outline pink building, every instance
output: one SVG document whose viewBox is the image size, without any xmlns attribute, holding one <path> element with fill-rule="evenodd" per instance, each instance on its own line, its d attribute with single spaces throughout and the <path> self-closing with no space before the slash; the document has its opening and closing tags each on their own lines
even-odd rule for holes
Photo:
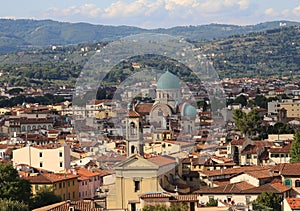
<svg viewBox="0 0 300 211">
<path fill-rule="evenodd" d="M 103 182 L 103 174 L 101 173 L 96 172 L 92 170 L 90 170 L 83 168 L 76 168 L 76 172 L 79 177 L 78 176 L 79 190 L 79 196 L 78 194 L 79 199 L 89 199 L 93 198 L 97 196 L 97 189 L 100 188 Z"/>
</svg>

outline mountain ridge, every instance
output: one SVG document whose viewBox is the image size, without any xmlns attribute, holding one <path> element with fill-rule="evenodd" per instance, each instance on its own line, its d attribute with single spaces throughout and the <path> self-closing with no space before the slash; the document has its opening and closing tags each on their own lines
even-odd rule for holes
<svg viewBox="0 0 300 211">
<path fill-rule="evenodd" d="M 300 22 L 284 21 L 285 20 L 279 21 L 266 22 L 253 25 L 242 26 L 230 24 L 220 24 L 214 23 L 205 25 L 189 26 L 177 26 L 169 28 L 145 29 L 133 26 L 129 26 L 123 25 L 119 26 L 105 25 L 98 25 L 82 22 L 75 23 L 54 21 L 54 20 L 10 19 L 0 19 L 0 53 L 5 53 L 15 51 L 20 51 L 35 47 L 35 48 L 44 47 L 51 45 L 64 45 L 85 43 L 105 41 L 112 41 L 123 37 L 140 33 L 162 33 L 185 38 L 192 41 L 219 39 L 238 34 L 243 34 L 277 28 L 283 25 L 287 26 L 300 25 Z"/>
</svg>

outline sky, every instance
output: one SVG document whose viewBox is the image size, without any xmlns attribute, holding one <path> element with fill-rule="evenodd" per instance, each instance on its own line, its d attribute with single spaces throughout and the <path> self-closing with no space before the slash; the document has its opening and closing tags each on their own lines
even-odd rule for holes
<svg viewBox="0 0 300 211">
<path fill-rule="evenodd" d="M 200 25 L 214 23 L 218 23 L 242 25 L 248 25 L 255 24 L 267 21 L 282 20 L 300 21 L 300 0 L 196 0 L 109 0 L 92 0 L 88 1 L 82 0 L 6 0 L 1 0 L 0 15 L 1 18 L 22 19 L 38 19 L 36 20 L 49 19 L 67 22 L 85 22 L 94 24 L 113 25 L 124 25 L 135 26 L 145 28 L 169 28 L 175 26 Z"/>
</svg>

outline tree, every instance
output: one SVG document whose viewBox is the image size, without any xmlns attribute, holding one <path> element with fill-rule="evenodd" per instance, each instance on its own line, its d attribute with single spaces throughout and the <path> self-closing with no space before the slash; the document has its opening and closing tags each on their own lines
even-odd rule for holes
<svg viewBox="0 0 300 211">
<path fill-rule="evenodd" d="M 247 97 L 246 96 L 242 94 L 243 95 L 238 96 L 234 101 L 234 103 L 237 103 L 242 105 L 243 107 L 247 105 Z"/>
<path fill-rule="evenodd" d="M 258 111 L 257 109 L 253 109 L 247 114 L 240 109 L 236 109 L 233 113 L 233 117 L 236 129 L 238 129 L 243 134 L 247 136 L 249 135 L 250 137 L 253 136 L 255 131 L 258 131 L 259 126 L 260 122 L 260 119 L 258 115 Z"/>
<path fill-rule="evenodd" d="M 31 193 L 31 186 L 29 182 L 29 181 L 20 178 L 16 169 L 15 170 L 11 164 L 6 164 L 0 163 L 0 198 L 3 199 L 9 199 L 18 201 L 23 202 L 29 205 Z"/>
<path fill-rule="evenodd" d="M 294 140 L 291 145 L 290 152 L 290 162 L 292 163 L 296 162 L 300 162 L 300 132 L 298 131 L 297 130 L 294 136 Z"/>
<path fill-rule="evenodd" d="M 233 112 L 233 117 L 236 129 L 238 129 L 242 134 L 246 134 L 247 129 L 246 114 L 240 109 L 235 109 Z"/>
<path fill-rule="evenodd" d="M 206 206 L 211 207 L 217 206 L 218 204 L 218 200 L 211 198 L 210 198 L 208 202 L 207 201 Z"/>
<path fill-rule="evenodd" d="M 33 208 L 37 208 L 45 206 L 56 203 L 61 201 L 61 197 L 55 195 L 54 191 L 51 187 L 47 187 L 47 186 L 38 190 L 36 194 L 33 199 Z"/>
<path fill-rule="evenodd" d="M 254 202 L 254 204 L 259 205 L 265 206 L 271 208 L 273 208 L 274 211 L 280 211 L 281 209 L 281 204 L 282 198 L 281 196 L 276 194 L 272 192 L 264 192 L 260 194 Z"/>
<path fill-rule="evenodd" d="M 28 205 L 23 202 L 21 202 L 9 199 L 0 199 L 0 211 L 5 211 L 9 210 L 12 211 L 25 211 L 29 210 L 29 209 Z"/>
</svg>

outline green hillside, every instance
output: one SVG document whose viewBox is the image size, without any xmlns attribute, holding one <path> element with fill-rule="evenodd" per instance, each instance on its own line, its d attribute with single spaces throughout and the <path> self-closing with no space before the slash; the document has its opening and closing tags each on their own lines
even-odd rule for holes
<svg viewBox="0 0 300 211">
<path fill-rule="evenodd" d="M 256 76 L 264 77 L 275 76 L 273 75 L 283 76 L 298 75 L 300 70 L 300 28 L 297 26 L 291 27 L 279 28 L 257 33 L 252 33 L 245 35 L 235 35 L 228 38 L 215 41 L 202 45 L 198 45 L 203 49 L 203 53 L 207 54 L 208 58 L 214 62 L 214 66 L 222 77 L 258 77 Z"/>
<path fill-rule="evenodd" d="M 218 24 L 214 24 L 194 26 L 181 26 L 165 29 L 154 29 L 150 30 L 129 26 L 118 26 L 96 25 L 85 23 L 74 23 L 60 22 L 49 20 L 25 20 L 20 19 L 16 20 L 6 19 L 0 19 L 0 53 L 25 50 L 29 48 L 34 48 L 45 47 L 51 45 L 63 45 L 107 41 L 111 41 L 126 36 L 141 33 L 163 33 L 171 35 L 183 37 L 192 41 L 219 39 L 238 34 L 245 34 L 253 32 L 271 29 L 280 27 L 280 23 L 285 23 L 286 26 L 299 25 L 299 22 L 281 21 L 268 22 L 255 25 L 243 26 Z"/>
<path fill-rule="evenodd" d="M 213 61 L 216 70 L 221 78 L 226 77 L 250 77 L 289 76 L 298 77 L 300 68 L 300 26 L 293 26 L 291 27 L 285 27 L 258 32 L 253 32 L 246 35 L 234 35 L 223 39 L 194 43 L 196 46 L 200 47 L 209 60 Z M 76 80 L 85 64 L 91 56 L 105 44 L 105 42 L 95 42 L 90 44 L 70 45 L 64 46 L 53 49 L 49 47 L 41 49 L 6 54 L 0 55 L 0 71 L 2 75 L 0 78 L 0 84 L 7 83 L 11 85 L 26 86 L 43 86 L 67 84 L 75 84 Z M 180 66 L 174 61 L 170 60 L 167 64 L 165 59 L 153 56 L 147 57 L 134 58 L 137 60 L 124 61 L 117 65 L 108 77 L 108 81 L 112 82 L 117 81 L 121 81 L 135 71 L 130 62 L 138 61 L 142 67 L 158 68 L 162 70 L 167 68 L 175 73 L 183 79 L 188 79 L 190 75 L 188 68 Z"/>
</svg>

